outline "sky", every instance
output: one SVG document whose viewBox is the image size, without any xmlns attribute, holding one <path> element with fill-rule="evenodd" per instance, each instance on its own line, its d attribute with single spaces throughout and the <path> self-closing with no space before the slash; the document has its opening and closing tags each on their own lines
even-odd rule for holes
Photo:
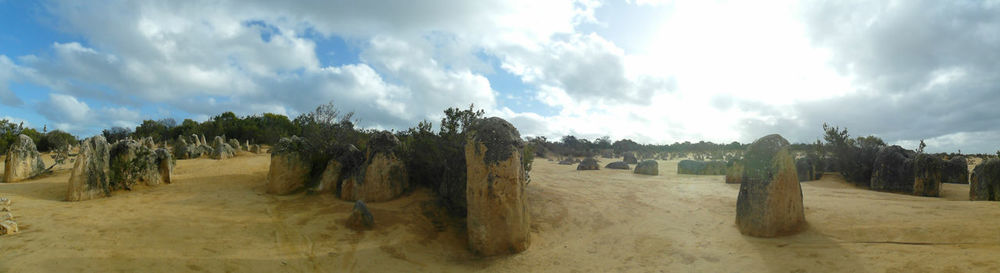
<svg viewBox="0 0 1000 273">
<path fill-rule="evenodd" d="M 134 127 L 147 119 L 205 120 L 227 110 L 242 116 L 268 112 L 296 116 L 331 101 L 341 112 L 353 111 L 364 128 L 404 130 L 425 119 L 438 124 L 445 108 L 474 106 L 511 122 L 525 136 L 631 139 L 641 143 L 666 144 L 685 141 L 748 142 L 775 132 L 796 143 L 821 140 L 823 123 L 847 128 L 852 136 L 872 135 L 913 150 L 923 138 L 930 152 L 992 153 L 1000 149 L 1000 1 L 851 1 L 595 1 L 591 0 L 265 1 L 0 1 L 0 118 L 23 122 L 31 127 L 61 129 L 86 138 L 112 126 Z"/>
</svg>

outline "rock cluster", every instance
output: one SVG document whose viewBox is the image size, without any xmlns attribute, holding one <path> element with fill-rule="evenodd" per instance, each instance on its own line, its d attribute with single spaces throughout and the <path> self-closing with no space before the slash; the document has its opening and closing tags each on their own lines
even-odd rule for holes
<svg viewBox="0 0 1000 273">
<path fill-rule="evenodd" d="M 173 169 L 173 155 L 165 149 L 153 149 L 134 140 L 128 139 L 109 145 L 102 136 L 95 136 L 84 141 L 81 145 L 80 151 L 69 180 L 66 200 L 71 201 L 81 201 L 110 195 L 114 190 L 132 190 L 135 185 L 142 184 L 149 186 L 170 183 Z"/>
<path fill-rule="evenodd" d="M 18 226 L 16 222 L 12 213 L 11 204 L 11 200 L 4 197 L 0 197 L 0 235 L 14 234 L 19 232 Z"/>
<path fill-rule="evenodd" d="M 678 174 L 710 175 L 725 175 L 727 162 L 717 161 L 705 161 L 683 160 L 678 163 Z"/>
<path fill-rule="evenodd" d="M 645 160 L 638 163 L 634 170 L 634 174 L 653 175 L 658 175 L 658 163 L 654 160 Z"/>
<path fill-rule="evenodd" d="M 790 145 L 784 138 L 776 134 L 761 137 L 748 147 L 744 160 L 744 172 L 737 202 L 736 224 L 742 234 L 757 237 L 773 237 L 790 234 L 797 232 L 804 226 L 805 222 L 802 193 L 797 177 L 797 173 L 794 160 L 788 150 Z"/>
<path fill-rule="evenodd" d="M 606 165 L 605 168 L 608 169 L 615 169 L 630 170 L 631 168 L 628 164 L 623 161 L 616 161 L 618 162 L 613 162 Z"/>
<path fill-rule="evenodd" d="M 800 158 L 796 160 L 796 167 L 799 181 L 809 181 L 818 180 L 822 177 L 823 169 L 820 163 L 814 160 L 807 158 Z"/>
<path fill-rule="evenodd" d="M 16 142 L 10 144 L 4 163 L 4 173 L 1 182 L 11 183 L 20 181 L 31 178 L 42 173 L 45 169 L 44 164 L 38 151 L 34 143 L 31 138 L 22 134 L 18 136 Z"/>
<path fill-rule="evenodd" d="M 577 169 L 578 170 L 599 170 L 599 166 L 597 160 L 591 157 L 588 157 L 578 164 Z"/>
<path fill-rule="evenodd" d="M 488 256 L 517 253 L 526 250 L 530 244 L 530 216 L 525 191 L 527 175 L 521 161 L 521 151 L 523 144 L 518 131 L 509 123 L 503 119 L 492 117 L 481 121 L 472 126 L 470 136 L 465 145 L 465 157 L 467 168 L 466 194 L 467 200 L 467 222 L 468 241 L 471 251 L 479 255 Z"/>
<path fill-rule="evenodd" d="M 370 202 L 377 202 L 391 200 L 403 194 L 409 187 L 409 180 L 406 167 L 402 160 L 398 155 L 401 143 L 393 134 L 387 131 L 383 131 L 373 135 L 369 140 L 365 160 L 358 171 L 344 177 L 340 187 L 341 198 L 345 200 L 364 200 Z"/>
<path fill-rule="evenodd" d="M 976 201 L 1000 201 L 1000 160 L 996 159 L 988 159 L 975 167 L 971 176 L 970 191 L 969 195 L 971 200 Z"/>
</svg>

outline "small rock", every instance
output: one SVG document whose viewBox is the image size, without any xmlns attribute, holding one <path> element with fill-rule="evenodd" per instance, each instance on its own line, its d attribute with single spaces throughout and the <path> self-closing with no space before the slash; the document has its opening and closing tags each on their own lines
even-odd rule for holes
<svg viewBox="0 0 1000 273">
<path fill-rule="evenodd" d="M 654 160 L 645 160 L 637 164 L 634 171 L 635 174 L 654 175 L 658 175 L 658 163 Z"/>
<path fill-rule="evenodd" d="M 355 205 L 351 214 L 347 221 L 347 226 L 352 229 L 360 231 L 361 230 L 371 230 L 374 226 L 374 220 L 372 215 L 363 201 L 359 200 L 355 202 Z"/>
<path fill-rule="evenodd" d="M 630 170 L 631 168 L 628 164 L 623 161 L 617 161 L 619 162 L 614 162 L 610 163 L 605 166 L 606 169 L 615 169 Z"/>
<path fill-rule="evenodd" d="M 5 220 L 1 222 L 0 223 L 0 235 L 14 234 L 19 232 L 18 228 L 17 223 L 11 220 Z"/>
<path fill-rule="evenodd" d="M 585 159 L 578 165 L 577 170 L 599 170 L 599 166 L 597 162 L 594 158 L 589 157 Z"/>
</svg>

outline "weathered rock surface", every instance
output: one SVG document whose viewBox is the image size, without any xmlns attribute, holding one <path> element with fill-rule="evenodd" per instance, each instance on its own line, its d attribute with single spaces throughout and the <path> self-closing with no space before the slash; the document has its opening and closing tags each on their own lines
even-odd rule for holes
<svg viewBox="0 0 1000 273">
<path fill-rule="evenodd" d="M 222 160 L 230 158 L 235 155 L 235 151 L 230 144 L 225 143 L 224 139 L 220 136 L 216 136 L 213 142 L 211 158 L 218 160 Z"/>
<path fill-rule="evenodd" d="M 639 162 L 634 171 L 635 174 L 652 175 L 658 175 L 658 163 L 654 160 L 646 160 Z"/>
<path fill-rule="evenodd" d="M 311 168 L 311 162 L 307 152 L 310 148 L 307 142 L 303 139 L 296 136 L 288 138 L 282 138 L 272 151 L 270 164 L 267 179 L 266 192 L 270 194 L 288 194 L 303 187 L 308 179 Z"/>
<path fill-rule="evenodd" d="M 31 138 L 22 134 L 18 136 L 16 142 L 10 144 L 4 163 L 4 173 L 2 182 L 11 183 L 21 181 L 35 176 L 41 173 L 46 169 L 40 155 L 34 143 Z"/>
<path fill-rule="evenodd" d="M 914 179 L 913 159 L 908 151 L 897 145 L 882 147 L 876 155 L 874 162 L 870 185 L 871 190 L 894 192 L 902 192 L 909 193 L 913 192 Z"/>
<path fill-rule="evenodd" d="M 0 235 L 5 235 L 18 233 L 19 231 L 17 224 L 17 223 L 12 220 L 3 220 L 5 221 L 0 221 Z"/>
<path fill-rule="evenodd" d="M 726 175 L 726 162 L 718 161 L 706 161 L 683 160 L 678 163 L 678 174 L 710 175 Z"/>
<path fill-rule="evenodd" d="M 365 161 L 362 165 L 363 172 L 348 177 L 343 180 L 341 188 L 341 198 L 345 200 L 364 200 L 368 202 L 380 202 L 395 199 L 409 189 L 409 180 L 405 165 L 397 154 L 401 144 L 395 136 L 386 130 L 372 136 L 367 145 L 368 150 Z"/>
<path fill-rule="evenodd" d="M 172 175 L 174 167 L 174 162 L 172 155 L 164 148 L 160 148 L 155 151 L 154 160 L 157 167 L 157 171 L 159 175 L 156 178 L 160 179 L 152 184 L 170 184 L 172 181 Z"/>
<path fill-rule="evenodd" d="M 331 159 L 327 164 L 316 187 L 313 191 L 318 192 L 333 192 L 339 195 L 341 191 L 342 182 L 345 178 L 355 174 L 360 170 L 359 166 L 364 162 L 364 154 L 353 145 L 348 145 L 343 154 L 336 158 Z"/>
<path fill-rule="evenodd" d="M 599 166 L 595 158 L 588 157 L 578 164 L 577 169 L 578 170 L 599 170 Z"/>
<path fill-rule="evenodd" d="M 631 168 L 628 164 L 623 161 L 616 161 L 618 162 L 613 162 L 606 165 L 605 168 L 610 169 L 617 169 L 630 170 Z"/>
<path fill-rule="evenodd" d="M 638 161 L 634 153 L 632 152 L 627 152 L 623 154 L 623 161 L 627 163 L 628 164 L 638 164 Z"/>
<path fill-rule="evenodd" d="M 737 203 L 736 224 L 742 234 L 757 237 L 773 237 L 796 233 L 801 230 L 805 223 L 802 193 L 798 180 L 794 160 L 788 150 L 789 144 L 781 135 L 773 134 L 758 139 L 749 146 L 744 159 L 744 172 Z"/>
<path fill-rule="evenodd" d="M 227 144 L 229 145 L 231 149 L 235 152 L 243 151 L 244 150 L 240 144 L 238 140 L 234 139 L 229 139 Z"/>
<path fill-rule="evenodd" d="M 948 183 L 969 184 L 969 178 L 968 163 L 965 157 L 957 156 L 947 161 L 943 161 L 944 165 L 942 171 L 943 183 Z"/>
<path fill-rule="evenodd" d="M 465 156 L 467 168 L 467 200 L 468 204 L 467 229 L 471 251 L 479 255 L 487 256 L 518 253 L 528 248 L 530 244 L 530 218 L 525 192 L 527 174 L 521 162 L 521 151 L 523 144 L 517 129 L 505 120 L 494 117 L 479 121 L 473 128 L 465 147 Z"/>
<path fill-rule="evenodd" d="M 373 216 L 367 207 L 363 200 L 357 200 L 353 208 L 352 212 L 346 222 L 346 225 L 350 228 L 358 231 L 363 230 L 369 230 L 373 228 L 375 223 Z"/>
<path fill-rule="evenodd" d="M 94 136 L 81 142 L 79 151 L 69 180 L 66 201 L 80 201 L 103 197 L 111 195 L 111 189 L 109 176 L 110 160 L 110 146 L 103 136 Z"/>
<path fill-rule="evenodd" d="M 940 195 L 940 191 L 942 180 L 942 171 L 944 163 L 942 159 L 926 154 L 918 154 L 914 161 L 914 169 L 915 173 L 913 187 L 913 195 L 936 197 Z"/>
<path fill-rule="evenodd" d="M 146 185 L 153 186 L 163 183 L 164 179 L 161 175 L 160 167 L 164 160 L 168 162 L 163 166 L 168 168 L 167 173 L 172 169 L 171 162 L 172 157 L 165 150 L 159 154 L 154 150 L 134 140 L 127 139 L 117 142 L 111 146 L 109 167 L 110 171 L 108 176 L 111 190 L 131 190 L 133 187 L 141 182 Z"/>
<path fill-rule="evenodd" d="M 173 157 L 177 159 L 187 159 L 191 158 L 191 148 L 183 136 L 178 136 L 178 138 L 173 142 L 172 147 Z"/>
<path fill-rule="evenodd" d="M 1000 201 L 1000 160 L 996 159 L 988 159 L 975 167 L 971 176 L 969 199 L 975 201 Z"/>
<path fill-rule="evenodd" d="M 252 153 L 258 154 L 262 152 L 261 146 L 259 144 L 255 144 L 251 146 L 250 151 Z"/>
</svg>

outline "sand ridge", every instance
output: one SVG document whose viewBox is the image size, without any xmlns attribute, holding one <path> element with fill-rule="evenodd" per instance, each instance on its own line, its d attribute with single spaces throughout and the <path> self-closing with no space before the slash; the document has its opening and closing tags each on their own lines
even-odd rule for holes
<svg viewBox="0 0 1000 273">
<path fill-rule="evenodd" d="M 376 221 L 375 230 L 357 233 L 343 226 L 353 204 L 328 194 L 314 195 L 303 193 L 281 196 L 263 194 L 269 156 L 247 154 L 221 161 L 207 159 L 179 160 L 172 184 L 120 193 L 108 198 L 79 202 L 63 202 L 69 170 L 61 167 L 53 174 L 33 181 L 0 185 L 0 195 L 12 198 L 23 233 L 0 238 L 0 272 L 385 272 L 759 272 L 1000 272 L 1000 231 L 1000 205 L 995 202 L 968 202 L 968 185 L 943 184 L 942 198 L 921 197 L 857 189 L 833 175 L 802 184 L 808 229 L 797 235 L 769 240 L 742 236 L 734 225 L 738 185 L 724 185 L 723 176 L 676 175 L 676 161 L 659 161 L 660 176 L 637 175 L 625 170 L 576 171 L 574 166 L 536 159 L 527 191 L 532 221 L 532 246 L 522 254 L 493 258 L 476 258 L 466 251 L 463 222 L 439 214 L 430 192 L 421 188 L 393 201 L 369 204 Z"/>
</svg>

